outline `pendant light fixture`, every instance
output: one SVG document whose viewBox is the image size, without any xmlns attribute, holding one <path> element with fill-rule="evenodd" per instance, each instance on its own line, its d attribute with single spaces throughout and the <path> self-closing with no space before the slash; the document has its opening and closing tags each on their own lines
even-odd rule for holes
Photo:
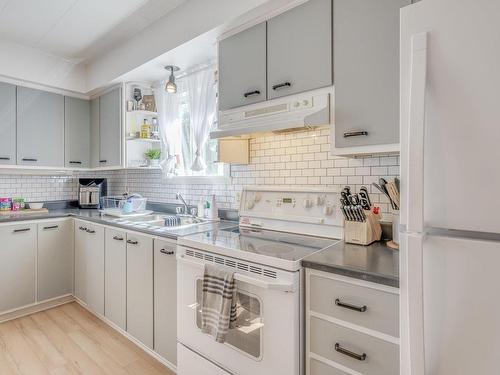
<svg viewBox="0 0 500 375">
<path fill-rule="evenodd" d="M 170 74 L 168 82 L 166 83 L 165 90 L 169 93 L 176 93 L 177 91 L 177 86 L 175 82 L 175 79 L 174 72 L 179 70 L 179 67 L 171 65 L 165 66 L 166 70 L 170 71 Z"/>
</svg>

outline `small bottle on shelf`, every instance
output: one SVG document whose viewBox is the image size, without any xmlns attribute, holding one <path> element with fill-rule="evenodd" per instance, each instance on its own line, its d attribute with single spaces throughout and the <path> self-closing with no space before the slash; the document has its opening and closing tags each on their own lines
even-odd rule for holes
<svg viewBox="0 0 500 375">
<path fill-rule="evenodd" d="M 144 121 L 142 125 L 141 126 L 140 138 L 145 139 L 150 139 L 151 137 L 151 127 L 149 124 L 147 119 L 144 119 Z"/>
</svg>

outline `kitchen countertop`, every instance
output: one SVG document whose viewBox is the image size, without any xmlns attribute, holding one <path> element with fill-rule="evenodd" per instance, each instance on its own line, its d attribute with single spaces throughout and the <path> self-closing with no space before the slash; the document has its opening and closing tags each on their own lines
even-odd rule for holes
<svg viewBox="0 0 500 375">
<path fill-rule="evenodd" d="M 370 245 L 366 246 L 345 243 L 343 240 L 331 246 L 302 259 L 302 265 L 305 267 L 355 278 L 376 283 L 395 287 L 399 287 L 399 251 L 391 249 L 385 245 L 385 242 L 376 242 Z"/>
<path fill-rule="evenodd" d="M 133 225 L 123 224 L 115 222 L 117 218 L 103 215 L 96 209 L 62 208 L 58 209 L 49 209 L 49 213 L 36 213 L 25 215 L 14 214 L 0 217 L 0 224 L 5 223 L 27 221 L 71 217 L 96 223 L 139 232 L 151 235 L 173 239 L 183 236 L 211 230 L 228 228 L 237 226 L 238 222 L 231 221 L 209 222 L 178 229 L 172 228 L 167 229 L 158 227 L 158 229 L 141 225 Z M 154 214 L 167 215 L 172 213 L 160 212 L 154 212 Z"/>
</svg>

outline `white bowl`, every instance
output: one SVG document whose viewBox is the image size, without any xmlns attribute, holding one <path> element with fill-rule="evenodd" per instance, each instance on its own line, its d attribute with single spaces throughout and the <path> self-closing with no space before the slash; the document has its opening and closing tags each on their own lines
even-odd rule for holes
<svg viewBox="0 0 500 375">
<path fill-rule="evenodd" d="M 29 203 L 29 208 L 32 209 L 39 210 L 37 209 L 42 209 L 44 205 L 44 203 L 38 203 L 32 202 L 34 203 Z"/>
</svg>

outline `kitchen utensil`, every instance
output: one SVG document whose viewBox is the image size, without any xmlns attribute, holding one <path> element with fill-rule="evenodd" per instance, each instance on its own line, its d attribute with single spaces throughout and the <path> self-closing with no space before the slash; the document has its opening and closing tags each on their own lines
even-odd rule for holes
<svg viewBox="0 0 500 375">
<path fill-rule="evenodd" d="M 391 204 L 391 207 L 394 209 L 396 209 L 394 203 L 388 193 L 384 185 L 384 187 L 376 183 L 372 183 L 372 187 L 373 186 L 376 188 L 388 198 Z"/>
<path fill-rule="evenodd" d="M 359 193 L 361 197 L 366 199 L 370 208 L 372 205 L 371 200 L 369 196 L 368 189 L 364 186 L 363 185 L 360 189 L 360 193 Z"/>
<path fill-rule="evenodd" d="M 396 209 L 399 209 L 400 205 L 400 195 L 395 183 L 396 182 L 390 182 L 385 185 L 385 186 L 392 201 L 396 207 Z"/>
</svg>

